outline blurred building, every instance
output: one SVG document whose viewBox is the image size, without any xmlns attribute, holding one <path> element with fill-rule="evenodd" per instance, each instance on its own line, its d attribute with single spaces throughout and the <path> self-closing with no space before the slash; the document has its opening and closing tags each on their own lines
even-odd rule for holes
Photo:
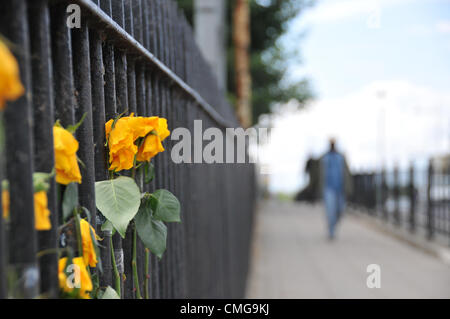
<svg viewBox="0 0 450 319">
<path fill-rule="evenodd" d="M 224 0 L 195 0 L 195 35 L 197 43 L 205 58 L 210 65 L 218 81 L 219 87 L 222 91 L 226 89 L 226 60 L 225 37 L 225 4 Z"/>
</svg>

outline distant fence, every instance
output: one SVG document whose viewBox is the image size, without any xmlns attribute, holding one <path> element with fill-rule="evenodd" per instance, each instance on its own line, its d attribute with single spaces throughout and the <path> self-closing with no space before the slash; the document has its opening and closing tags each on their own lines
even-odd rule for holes
<svg viewBox="0 0 450 319">
<path fill-rule="evenodd" d="M 78 155 L 85 165 L 81 167 L 83 182 L 79 187 L 81 205 L 96 213 L 94 182 L 109 179 L 105 157 L 104 122 L 126 111 L 146 116 L 156 115 L 168 118 L 169 128 L 185 127 L 192 131 L 194 119 L 201 119 L 204 127 L 234 127 L 238 126 L 232 109 L 216 85 L 216 81 L 195 43 L 192 31 L 184 16 L 172 0 L 72 0 L 68 1 L 26 0 L 2 0 L 0 4 L 0 33 L 14 44 L 26 95 L 8 106 L 4 116 L 6 128 L 6 147 L 2 177 L 9 180 L 11 218 L 7 226 L 0 220 L 0 297 L 14 296 L 19 297 L 58 296 L 57 255 L 54 250 L 60 243 L 57 226 L 46 232 L 35 232 L 34 225 L 32 176 L 33 171 L 50 172 L 54 164 L 52 127 L 57 118 L 65 126 L 75 123 L 87 112 L 87 117 L 76 133 L 80 146 Z M 155 158 L 156 179 L 143 190 L 166 188 L 180 199 L 182 210 L 182 224 L 169 225 L 167 250 L 160 262 L 152 256 L 150 264 L 150 298 L 182 298 L 186 297 L 235 298 L 243 297 L 245 287 L 254 204 L 254 167 L 250 164 L 175 164 L 169 159 L 173 141 L 165 142 L 166 151 Z M 131 240 L 113 235 L 114 250 L 124 251 L 124 298 L 134 298 L 134 291 L 131 272 Z M 52 225 L 59 225 L 61 212 L 60 191 L 53 182 L 48 195 Z M 112 286 L 111 259 L 108 239 L 101 241 L 104 272 L 100 274 L 100 284 Z M 81 29 L 69 29 L 66 24 L 67 17 L 66 8 L 71 3 L 81 6 Z M 138 267 L 140 276 L 144 276 L 144 248 L 139 242 Z M 14 275 L 22 288 L 8 286 L 6 280 Z M 91 220 L 102 238 L 109 235 L 99 230 L 99 216 Z M 39 251 L 51 252 L 37 257 Z"/>
<path fill-rule="evenodd" d="M 365 208 L 369 214 L 391 222 L 400 227 L 406 227 L 412 232 L 422 232 L 431 240 L 438 236 L 450 243 L 450 169 L 448 161 L 430 160 L 428 168 L 420 171 L 412 166 L 407 171 L 401 171 L 396 168 L 390 171 L 353 174 L 354 192 L 350 202 L 355 205 Z"/>
</svg>

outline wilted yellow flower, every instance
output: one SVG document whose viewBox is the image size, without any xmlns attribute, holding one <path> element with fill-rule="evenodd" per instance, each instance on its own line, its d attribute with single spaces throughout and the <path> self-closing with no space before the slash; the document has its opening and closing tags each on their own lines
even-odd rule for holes
<svg viewBox="0 0 450 319">
<path fill-rule="evenodd" d="M 78 272 L 75 268 L 71 270 L 70 274 L 72 274 L 75 276 L 73 281 L 70 279 L 68 283 L 67 277 L 65 273 L 67 261 L 67 257 L 59 259 L 58 274 L 60 288 L 65 292 L 71 293 L 77 286 L 73 287 L 73 284 L 79 283 L 79 296 L 83 299 L 90 299 L 89 291 L 92 291 L 93 287 L 91 279 L 84 262 L 83 257 L 78 257 L 72 259 L 73 264 L 79 267 L 79 281 L 76 277 Z"/>
<path fill-rule="evenodd" d="M 91 229 L 94 236 L 98 239 L 94 229 L 85 219 L 81 219 L 80 226 L 82 241 L 83 256 L 85 264 L 91 267 L 96 267 L 97 261 L 98 263 L 94 244 L 91 235 Z"/>
<path fill-rule="evenodd" d="M 168 129 L 167 120 L 164 118 L 158 118 L 158 125 L 156 130 L 159 137 L 160 137 L 161 141 L 163 141 L 170 135 L 170 131 Z"/>
<path fill-rule="evenodd" d="M 129 122 L 130 127 L 133 131 L 133 136 L 135 142 L 139 137 L 144 137 L 152 131 L 157 129 L 158 123 L 158 118 L 156 117 L 134 117 L 134 113 L 129 116 L 131 117 L 123 118 Z"/>
<path fill-rule="evenodd" d="M 153 134 L 148 135 L 138 151 L 137 160 L 142 162 L 145 161 L 149 161 L 155 156 L 159 153 L 164 151 L 164 147 L 162 145 L 162 141 L 166 139 L 170 135 L 170 131 L 168 130 L 167 121 L 166 119 L 157 117 L 152 117 L 148 118 L 155 122 L 154 130 Z"/>
<path fill-rule="evenodd" d="M 8 190 L 3 190 L 2 193 L 2 204 L 3 218 L 7 219 L 8 217 L 9 219 L 10 209 L 10 195 Z"/>
<path fill-rule="evenodd" d="M 6 100 L 15 100 L 24 94 L 24 88 L 20 80 L 19 69 L 18 63 L 15 58 L 11 53 L 6 45 L 0 40 L 0 110 L 4 109 Z"/>
<path fill-rule="evenodd" d="M 138 161 L 148 161 L 158 153 L 164 151 L 161 142 L 171 134 L 167 127 L 167 120 L 159 117 L 134 117 L 134 113 L 129 116 L 118 119 L 112 129 L 113 120 L 108 121 L 105 125 L 105 132 L 109 147 L 109 152 L 110 170 L 115 170 L 117 171 L 131 169 L 133 165 L 135 154 Z M 139 150 L 135 143 L 139 138 L 145 138 Z"/>
<path fill-rule="evenodd" d="M 126 117 L 117 120 L 112 130 L 113 120 L 108 121 L 105 125 L 105 132 L 109 147 L 109 152 L 110 170 L 114 170 L 118 171 L 131 169 L 133 166 L 134 157 L 137 151 L 137 147 L 134 143 L 134 137 L 133 132 Z"/>
<path fill-rule="evenodd" d="M 56 182 L 66 185 L 73 182 L 81 183 L 81 175 L 77 160 L 76 153 L 79 147 L 78 142 L 73 136 L 72 134 L 63 128 L 54 125 L 53 131 L 54 137 L 55 163 L 56 175 Z"/>
<path fill-rule="evenodd" d="M 45 191 L 35 192 L 34 197 L 35 222 L 35 229 L 39 231 L 51 230 L 50 212 L 48 208 L 48 201 L 47 194 Z"/>
<path fill-rule="evenodd" d="M 141 162 L 148 161 L 159 153 L 164 151 L 164 147 L 162 145 L 160 137 L 152 134 L 145 138 L 145 140 L 141 147 L 139 148 L 137 156 L 137 160 Z"/>
<path fill-rule="evenodd" d="M 47 194 L 45 191 L 41 191 L 34 194 L 34 201 L 35 223 L 35 230 L 42 231 L 51 229 L 51 222 L 49 218 L 50 212 L 48 209 L 48 203 Z M 2 190 L 2 204 L 3 216 L 5 219 L 9 217 L 10 211 L 10 194 L 8 190 Z"/>
</svg>

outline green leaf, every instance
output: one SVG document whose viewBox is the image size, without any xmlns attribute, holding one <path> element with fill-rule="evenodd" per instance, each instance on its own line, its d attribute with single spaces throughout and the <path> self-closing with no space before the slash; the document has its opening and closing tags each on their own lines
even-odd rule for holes
<svg viewBox="0 0 450 319">
<path fill-rule="evenodd" d="M 86 208 L 84 207 L 80 207 L 80 211 L 78 212 L 82 213 L 80 212 L 84 212 L 85 216 L 86 215 L 87 220 L 91 225 L 91 215 L 90 211 Z"/>
<path fill-rule="evenodd" d="M 121 176 L 120 178 L 95 183 L 96 207 L 112 224 L 116 230 L 120 233 L 121 237 L 124 238 L 127 227 L 129 223 L 134 217 L 139 210 L 141 193 L 136 183 L 132 178 Z"/>
<path fill-rule="evenodd" d="M 49 182 L 50 178 L 55 174 L 53 171 L 51 173 L 47 173 L 37 172 L 33 173 L 33 182 L 34 192 L 38 192 L 43 191 L 48 192 L 50 186 Z"/>
<path fill-rule="evenodd" d="M 101 229 L 101 231 L 107 231 L 111 232 L 115 229 L 114 228 L 112 224 L 109 220 L 107 220 L 102 224 Z"/>
<path fill-rule="evenodd" d="M 71 183 L 67 185 L 63 195 L 62 206 L 63 220 L 65 221 L 72 216 L 73 210 L 78 207 L 78 188 L 76 184 L 75 183 Z"/>
<path fill-rule="evenodd" d="M 2 181 L 2 190 L 9 190 L 9 181 L 5 179 L 3 180 Z"/>
<path fill-rule="evenodd" d="M 99 274 L 96 272 L 95 272 L 91 274 L 91 279 L 93 287 L 92 291 L 89 293 L 92 299 L 98 299 L 99 293 L 101 291 L 99 288 Z"/>
<path fill-rule="evenodd" d="M 152 217 L 151 207 L 145 202 L 141 207 L 135 219 L 136 228 L 139 236 L 146 247 L 159 258 L 161 259 L 163 254 L 166 249 L 167 232 L 167 228 L 162 221 L 156 220 Z"/>
<path fill-rule="evenodd" d="M 101 299 L 120 299 L 119 295 L 117 293 L 112 287 L 108 286 L 101 297 Z"/>
<path fill-rule="evenodd" d="M 164 189 L 155 191 L 150 198 L 151 207 L 154 212 L 154 218 L 162 221 L 169 222 L 181 222 L 180 215 L 180 204 L 177 198 L 170 192 Z"/>
<path fill-rule="evenodd" d="M 58 127 L 63 128 L 63 126 L 61 124 L 59 119 L 58 118 L 55 122 L 54 126 Z"/>
</svg>

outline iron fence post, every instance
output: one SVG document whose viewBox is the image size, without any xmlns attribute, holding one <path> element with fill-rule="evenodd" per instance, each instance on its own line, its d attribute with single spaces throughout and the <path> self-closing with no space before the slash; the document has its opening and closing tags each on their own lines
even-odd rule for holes
<svg viewBox="0 0 450 319">
<path fill-rule="evenodd" d="M 427 237 L 429 240 L 433 239 L 434 235 L 434 212 L 433 210 L 434 208 L 432 196 L 434 176 L 433 177 L 434 173 L 433 163 L 431 159 L 430 159 L 428 168 L 427 185 Z"/>
<path fill-rule="evenodd" d="M 385 221 L 388 221 L 389 217 L 387 207 L 386 208 L 387 201 L 389 197 L 389 189 L 387 183 L 387 172 L 383 167 L 382 171 L 381 176 L 382 174 L 382 186 L 381 184 L 382 190 L 382 214 Z"/>
<path fill-rule="evenodd" d="M 393 174 L 394 174 L 393 178 L 394 178 L 393 190 L 394 206 L 394 213 L 393 215 L 394 219 L 394 223 L 396 226 L 400 226 L 401 224 L 400 209 L 400 188 L 399 173 L 399 169 L 397 165 L 396 167 L 395 165 Z"/>
<path fill-rule="evenodd" d="M 408 194 L 410 206 L 409 209 L 409 213 L 410 231 L 414 233 L 416 229 L 416 192 L 414 180 L 414 173 L 415 173 L 413 164 L 411 164 L 409 171 L 409 181 Z"/>
<path fill-rule="evenodd" d="M 50 35 L 50 21 L 47 0 L 39 0 L 30 2 L 29 12 L 28 10 L 30 25 L 30 35 L 32 59 L 31 67 L 32 75 L 34 130 L 35 145 L 34 152 L 35 169 L 39 172 L 49 173 L 53 170 L 54 164 L 53 139 L 54 112 L 53 79 L 52 73 Z M 39 258 L 39 262 L 41 282 L 41 293 L 50 298 L 56 298 L 59 291 L 58 279 L 56 275 L 58 269 L 57 238 L 58 213 L 56 187 L 54 177 L 50 182 L 50 188 L 47 193 L 48 203 L 48 208 L 51 212 L 50 217 L 52 228 L 47 231 L 38 231 L 38 251 L 52 251 L 54 252 L 44 254 Z"/>
<path fill-rule="evenodd" d="M 39 292 L 39 272 L 36 258 L 37 246 L 34 211 L 34 193 L 32 176 L 34 171 L 32 128 L 32 93 L 30 55 L 29 28 L 27 17 L 27 0 L 16 0 L 0 2 L 0 32 L 8 38 L 17 47 L 13 52 L 18 62 L 21 81 L 27 93 L 15 101 L 9 104 L 5 111 L 6 164 L 7 168 L 7 178 L 9 182 L 10 204 L 10 230 L 8 238 L 9 250 L 9 275 L 16 278 L 18 284 L 12 292 L 12 297 L 27 298 L 35 298 Z"/>
</svg>

